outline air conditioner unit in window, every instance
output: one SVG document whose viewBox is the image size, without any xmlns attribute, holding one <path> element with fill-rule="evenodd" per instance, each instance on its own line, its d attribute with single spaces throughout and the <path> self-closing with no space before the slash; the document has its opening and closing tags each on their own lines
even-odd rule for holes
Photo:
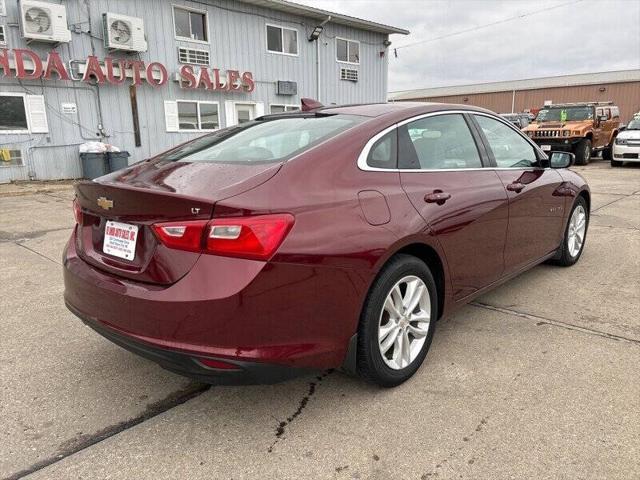
<svg viewBox="0 0 640 480">
<path fill-rule="evenodd" d="M 103 14 L 103 23 L 105 48 L 112 50 L 118 50 L 139 52 L 143 52 L 147 51 L 147 43 L 145 37 L 144 24 L 142 18 L 127 16 L 108 12 Z"/>
<path fill-rule="evenodd" d="M 28 43 L 35 41 L 58 43 L 71 41 L 71 33 L 68 28 L 67 24 L 66 5 L 55 4 L 42 1 L 30 0 L 19 0 L 20 24 L 21 36 L 26 39 Z"/>
<path fill-rule="evenodd" d="M 358 80 L 358 70 L 354 69 L 345 68 L 341 68 L 340 71 L 340 79 L 355 82 L 359 81 Z"/>
</svg>

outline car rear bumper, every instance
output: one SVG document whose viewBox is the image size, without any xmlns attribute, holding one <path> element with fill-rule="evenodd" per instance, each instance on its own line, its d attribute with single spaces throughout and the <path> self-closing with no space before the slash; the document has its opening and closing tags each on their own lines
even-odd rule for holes
<svg viewBox="0 0 640 480">
<path fill-rule="evenodd" d="M 631 162 L 640 162 L 640 145 L 637 146 L 633 145 L 632 146 L 626 145 L 618 145 L 614 143 L 613 150 L 613 158 L 618 161 Z"/>
<path fill-rule="evenodd" d="M 197 357 L 181 352 L 162 348 L 146 343 L 138 341 L 85 316 L 66 301 L 66 306 L 88 326 L 107 339 L 119 346 L 131 352 L 155 362 L 167 370 L 206 383 L 217 385 L 261 384 L 271 384 L 287 380 L 306 373 L 312 373 L 314 370 L 263 363 L 234 360 L 209 356 L 205 357 Z M 229 368 L 210 368 L 200 362 L 202 358 L 217 360 L 229 366 Z"/>
<path fill-rule="evenodd" d="M 356 330 L 362 301 L 368 285 L 364 272 L 316 265 L 268 263 L 207 255 L 202 255 L 188 274 L 170 286 L 147 284 L 126 279 L 103 271 L 87 263 L 76 255 L 74 231 L 65 251 L 63 272 L 65 287 L 64 298 L 69 309 L 86 323 L 113 341 L 137 353 L 154 352 L 152 359 L 169 369 L 192 376 L 232 378 L 238 373 L 244 373 L 251 383 L 266 372 L 266 381 L 280 375 L 280 367 L 304 370 L 319 370 L 341 366 L 346 356 L 349 340 Z M 212 372 L 193 360 L 201 357 L 218 359 L 241 367 L 242 372 Z"/>
</svg>

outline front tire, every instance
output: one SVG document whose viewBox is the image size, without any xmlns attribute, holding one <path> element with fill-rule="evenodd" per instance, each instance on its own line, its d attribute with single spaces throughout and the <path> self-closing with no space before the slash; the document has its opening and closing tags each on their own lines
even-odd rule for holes
<svg viewBox="0 0 640 480">
<path fill-rule="evenodd" d="M 409 379 L 420 367 L 430 347 L 438 314 L 437 289 L 431 272 L 426 264 L 417 258 L 409 255 L 399 254 L 394 257 L 383 268 L 369 291 L 361 316 L 358 334 L 357 361 L 357 371 L 365 380 L 383 387 L 394 387 Z"/>
<path fill-rule="evenodd" d="M 584 248 L 589 220 L 589 213 L 586 200 L 580 195 L 575 202 L 569 217 L 562 243 L 554 259 L 556 263 L 562 266 L 570 266 L 576 263 L 582 254 Z"/>
<path fill-rule="evenodd" d="M 587 165 L 591 157 L 591 141 L 588 139 L 583 139 L 576 145 L 575 156 L 575 161 L 576 165 Z"/>
<path fill-rule="evenodd" d="M 623 163 L 622 161 L 618 161 L 611 159 L 611 167 L 620 167 L 624 164 Z"/>
</svg>

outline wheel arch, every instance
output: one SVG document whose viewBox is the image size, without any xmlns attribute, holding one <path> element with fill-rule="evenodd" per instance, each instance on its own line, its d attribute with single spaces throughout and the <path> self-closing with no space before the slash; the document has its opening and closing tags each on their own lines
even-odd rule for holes
<svg viewBox="0 0 640 480">
<path fill-rule="evenodd" d="M 587 211 L 591 213 L 591 198 L 590 194 L 587 190 L 583 190 L 579 192 L 577 196 L 580 197 L 584 198 L 585 201 L 587 206 Z"/>
<path fill-rule="evenodd" d="M 438 319 L 442 318 L 445 303 L 446 285 L 445 265 L 442 259 L 436 250 L 428 244 L 415 242 L 404 246 L 395 251 L 387 260 L 385 264 L 392 258 L 399 254 L 404 254 L 413 256 L 423 261 L 430 269 L 436 284 L 438 299 Z"/>
<path fill-rule="evenodd" d="M 446 286 L 448 281 L 446 273 L 448 267 L 446 263 L 446 259 L 433 246 L 414 238 L 406 243 L 391 249 L 382 257 L 376 265 L 376 275 L 370 283 L 362 303 L 361 308 L 362 309 L 372 285 L 373 285 L 383 267 L 399 254 L 411 255 L 423 261 L 430 269 L 435 281 L 436 285 L 438 300 L 438 313 L 437 320 L 443 316 L 447 292 Z M 345 358 L 341 367 L 344 371 L 353 375 L 357 374 L 357 356 L 358 332 L 361 319 L 358 322 L 358 327 L 348 342 Z"/>
</svg>

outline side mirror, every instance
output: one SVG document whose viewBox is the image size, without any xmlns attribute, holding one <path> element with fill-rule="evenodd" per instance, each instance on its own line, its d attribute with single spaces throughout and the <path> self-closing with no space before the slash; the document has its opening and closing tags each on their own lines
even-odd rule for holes
<svg viewBox="0 0 640 480">
<path fill-rule="evenodd" d="M 549 154 L 549 164 L 551 168 L 567 168 L 574 164 L 575 158 L 575 154 L 568 152 L 554 151 Z"/>
</svg>

